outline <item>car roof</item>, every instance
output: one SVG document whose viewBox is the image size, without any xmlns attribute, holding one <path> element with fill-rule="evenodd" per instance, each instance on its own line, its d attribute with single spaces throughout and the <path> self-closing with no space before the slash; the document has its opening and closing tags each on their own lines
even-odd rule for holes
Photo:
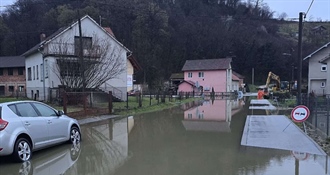
<svg viewBox="0 0 330 175">
<path fill-rule="evenodd" d="M 14 104 L 25 102 L 32 102 L 41 103 L 41 102 L 30 100 L 23 100 L 19 101 L 13 101 L 0 103 L 0 106 Z"/>
</svg>

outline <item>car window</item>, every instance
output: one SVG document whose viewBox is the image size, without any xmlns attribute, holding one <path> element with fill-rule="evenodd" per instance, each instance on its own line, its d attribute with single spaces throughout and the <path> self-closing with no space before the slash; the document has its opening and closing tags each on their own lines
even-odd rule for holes
<svg viewBox="0 0 330 175">
<path fill-rule="evenodd" d="M 56 112 L 51 108 L 45 105 L 37 103 L 33 103 L 33 104 L 37 109 L 42 116 L 57 116 Z"/>
<path fill-rule="evenodd" d="M 15 104 L 11 104 L 13 105 L 8 105 L 9 108 L 17 115 L 19 115 L 17 111 L 16 106 Z"/>
<path fill-rule="evenodd" d="M 19 103 L 17 104 L 16 105 L 17 111 L 19 115 L 19 116 L 26 117 L 35 117 L 39 115 L 37 113 L 31 104 L 29 103 Z"/>
<path fill-rule="evenodd" d="M 1 115 L 2 111 L 2 107 L 0 105 L 0 120 L 2 118 Z"/>
</svg>

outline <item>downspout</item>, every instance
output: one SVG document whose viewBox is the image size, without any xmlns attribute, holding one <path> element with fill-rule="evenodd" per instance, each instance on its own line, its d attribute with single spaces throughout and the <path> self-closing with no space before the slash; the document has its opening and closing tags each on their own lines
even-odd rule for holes
<svg viewBox="0 0 330 175">
<path fill-rule="evenodd" d="M 232 92 L 232 71 L 231 66 L 227 69 L 226 70 L 226 74 L 227 78 L 225 79 L 227 79 L 226 86 L 226 91 L 228 92 Z"/>
<path fill-rule="evenodd" d="M 42 56 L 43 72 L 42 70 L 43 80 L 43 90 L 44 98 L 44 102 L 46 102 L 46 96 L 45 81 L 45 63 L 44 58 L 45 60 L 45 54 L 43 53 L 44 47 L 43 49 L 43 45 L 40 45 L 38 49 L 38 51 Z"/>
</svg>

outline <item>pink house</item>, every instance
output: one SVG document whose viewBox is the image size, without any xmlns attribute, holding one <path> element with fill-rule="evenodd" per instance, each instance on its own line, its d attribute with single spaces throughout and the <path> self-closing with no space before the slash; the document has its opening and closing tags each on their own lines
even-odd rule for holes
<svg viewBox="0 0 330 175">
<path fill-rule="evenodd" d="M 237 91 L 242 91 L 244 87 L 243 88 L 244 82 L 243 82 L 244 80 L 244 76 L 241 75 L 234 71 L 232 71 L 232 90 Z"/>
<path fill-rule="evenodd" d="M 182 122 L 186 130 L 201 131 L 207 131 L 226 132 L 230 132 L 230 126 L 231 118 L 243 108 L 244 104 L 242 100 L 206 100 L 202 103 L 192 108 L 189 108 L 184 111 L 184 119 Z"/>
<path fill-rule="evenodd" d="M 182 69 L 184 73 L 184 81 L 179 84 L 178 92 L 191 92 L 193 91 L 197 93 L 207 92 L 211 92 L 213 87 L 214 92 L 234 92 L 232 85 L 233 76 L 231 66 L 232 58 L 223 58 L 221 59 L 215 59 L 193 60 L 186 60 L 186 61 Z"/>
</svg>

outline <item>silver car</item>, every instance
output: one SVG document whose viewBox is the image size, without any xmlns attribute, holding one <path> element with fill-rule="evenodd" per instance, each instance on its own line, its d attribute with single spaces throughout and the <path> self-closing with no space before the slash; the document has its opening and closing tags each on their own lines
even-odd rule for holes
<svg viewBox="0 0 330 175">
<path fill-rule="evenodd" d="M 63 111 L 58 111 L 51 107 L 43 103 L 34 101 L 16 101 L 14 102 L 0 103 L 0 156 L 11 155 L 15 161 L 22 162 L 30 160 L 32 156 L 32 152 L 61 143 L 68 142 L 74 144 L 80 142 L 81 138 L 80 126 L 76 120 L 65 115 L 64 115 Z"/>
</svg>

